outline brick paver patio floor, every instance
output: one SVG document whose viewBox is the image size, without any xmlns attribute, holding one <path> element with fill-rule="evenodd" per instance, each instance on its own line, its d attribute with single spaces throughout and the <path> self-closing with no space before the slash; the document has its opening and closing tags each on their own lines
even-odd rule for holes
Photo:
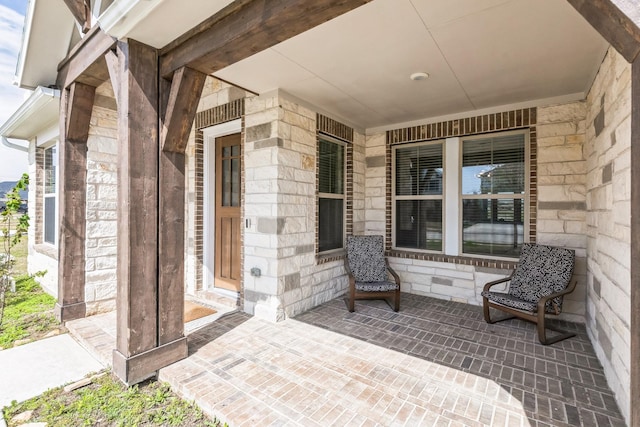
<svg viewBox="0 0 640 427">
<path fill-rule="evenodd" d="M 189 335 L 189 357 L 161 370 L 160 379 L 170 382 L 174 390 L 231 426 L 464 426 L 625 426 L 584 329 L 574 324 L 563 325 L 577 330 L 578 336 L 549 347 L 538 344 L 532 325 L 516 320 L 490 325 L 483 321 L 480 307 L 403 294 L 400 313 L 395 313 L 382 301 L 357 301 L 355 313 L 348 313 L 342 298 L 331 301 L 292 319 L 274 324 L 240 313 L 229 314 Z M 103 349 L 108 338 L 100 324 L 88 318 L 76 321 L 75 330 L 87 344 L 98 343 Z"/>
</svg>

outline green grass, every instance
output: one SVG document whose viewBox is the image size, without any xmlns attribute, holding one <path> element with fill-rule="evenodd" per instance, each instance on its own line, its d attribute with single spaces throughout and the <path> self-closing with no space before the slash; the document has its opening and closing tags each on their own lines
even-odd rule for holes
<svg viewBox="0 0 640 427">
<path fill-rule="evenodd" d="M 28 338 L 37 339 L 60 326 L 53 314 L 55 298 L 44 292 L 34 277 L 24 275 L 16 278 L 16 292 L 8 292 L 6 297 L 3 322 L 0 326 L 0 347 L 5 348 L 12 347 L 15 341 Z"/>
<path fill-rule="evenodd" d="M 19 404 L 15 403 L 3 410 L 9 427 L 16 425 L 10 422 L 13 417 L 25 411 L 34 411 L 30 422 L 46 422 L 48 427 L 59 426 L 209 426 L 219 427 L 221 424 L 206 417 L 198 407 L 181 399 L 171 392 L 168 384 L 149 380 L 137 386 L 127 388 L 110 373 L 95 379 L 91 385 L 66 393 L 62 388 L 52 389 L 37 397 Z"/>
<path fill-rule="evenodd" d="M 12 256 L 15 258 L 15 264 L 13 270 L 15 277 L 27 274 L 27 255 L 28 253 L 27 238 L 26 234 L 22 239 L 11 251 Z"/>
</svg>

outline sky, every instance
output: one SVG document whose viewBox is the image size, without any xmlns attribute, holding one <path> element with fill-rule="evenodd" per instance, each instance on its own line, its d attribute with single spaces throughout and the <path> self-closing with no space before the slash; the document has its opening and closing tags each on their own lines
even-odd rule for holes
<svg viewBox="0 0 640 427">
<path fill-rule="evenodd" d="M 22 29 L 24 21 L 24 16 L 28 0 L 0 0 L 0 125 L 4 123 L 24 101 L 30 92 L 20 89 L 13 85 L 15 75 L 17 59 L 22 40 Z M 0 143 L 0 182 L 18 180 L 21 174 L 28 171 L 28 160 L 27 153 L 8 148 Z M 25 145 L 24 141 L 11 141 L 21 143 Z"/>
</svg>

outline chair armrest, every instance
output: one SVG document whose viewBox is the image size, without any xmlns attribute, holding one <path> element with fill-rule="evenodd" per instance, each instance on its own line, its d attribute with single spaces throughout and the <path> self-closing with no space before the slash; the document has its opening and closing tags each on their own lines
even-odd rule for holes
<svg viewBox="0 0 640 427">
<path fill-rule="evenodd" d="M 541 313 L 546 313 L 545 307 L 546 303 L 550 300 L 557 297 L 563 296 L 570 293 L 574 291 L 577 284 L 577 278 L 572 278 L 568 286 L 562 291 L 557 292 L 543 297 L 539 300 L 537 305 L 538 313 L 543 312 Z M 559 312 L 555 313 L 559 315 Z"/>
<path fill-rule="evenodd" d="M 390 265 L 388 259 L 385 259 L 385 261 L 386 267 L 389 272 L 394 278 L 395 281 L 398 286 L 400 286 L 400 279 L 398 274 L 393 269 Z"/>
<path fill-rule="evenodd" d="M 508 276 L 508 277 L 503 278 L 493 281 L 489 282 L 484 285 L 483 292 L 485 292 L 489 291 L 490 288 L 498 284 L 504 283 L 511 280 L 512 276 Z"/>
</svg>

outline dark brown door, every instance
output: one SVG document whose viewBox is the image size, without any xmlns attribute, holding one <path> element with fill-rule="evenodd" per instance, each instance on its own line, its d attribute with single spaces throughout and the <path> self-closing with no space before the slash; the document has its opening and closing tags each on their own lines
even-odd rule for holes
<svg viewBox="0 0 640 427">
<path fill-rule="evenodd" d="M 216 138 L 216 169 L 215 242 L 215 287 L 238 291 L 240 290 L 240 229 L 241 169 L 241 140 L 240 133 Z"/>
</svg>

